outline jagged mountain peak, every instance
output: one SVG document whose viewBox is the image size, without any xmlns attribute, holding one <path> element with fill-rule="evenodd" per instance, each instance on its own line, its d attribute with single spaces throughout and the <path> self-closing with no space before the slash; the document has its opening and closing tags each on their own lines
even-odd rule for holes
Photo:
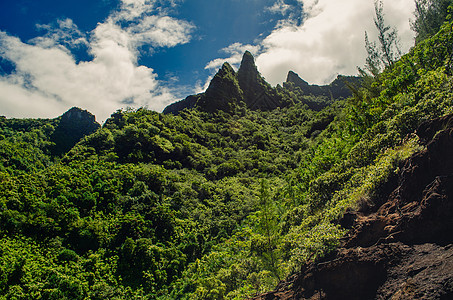
<svg viewBox="0 0 453 300">
<path fill-rule="evenodd" d="M 248 51 L 246 51 L 243 55 L 240 67 L 237 74 L 253 72 L 257 74 L 258 74 L 258 72 L 253 55 Z"/>
<path fill-rule="evenodd" d="M 172 104 L 165 108 L 164 113 L 177 113 L 183 109 L 196 107 L 202 110 L 212 112 L 218 110 L 230 111 L 234 105 L 241 105 L 245 104 L 248 108 L 253 109 L 269 110 L 278 107 L 280 102 L 274 90 L 259 73 L 255 63 L 253 55 L 247 50 L 243 56 L 240 68 L 236 73 L 229 63 L 225 62 L 213 78 L 208 87 L 205 93 L 195 96 L 190 96 L 179 102 Z"/>
<path fill-rule="evenodd" d="M 293 83 L 297 85 L 307 85 L 308 87 L 309 83 L 304 80 L 296 73 L 292 71 L 289 71 L 287 77 L 286 82 L 289 83 Z"/>
<path fill-rule="evenodd" d="M 226 71 L 230 72 L 235 73 L 234 69 L 232 67 L 228 62 L 224 62 L 220 70 Z"/>
<path fill-rule="evenodd" d="M 352 76 L 344 76 L 338 75 L 334 81 L 326 85 L 322 85 L 310 84 L 304 80 L 296 73 L 289 70 L 286 81 L 283 85 L 286 89 L 291 90 L 302 95 L 302 97 L 307 96 L 311 96 L 325 98 L 324 102 L 309 102 L 305 103 L 313 110 L 320 110 L 334 101 L 338 99 L 352 97 L 352 93 L 348 86 L 347 82 L 348 82 L 354 85 L 360 85 L 360 78 Z"/>
<path fill-rule="evenodd" d="M 230 112 L 232 109 L 232 105 L 237 104 L 243 100 L 244 95 L 238 83 L 236 73 L 229 63 L 225 62 L 220 70 L 219 70 L 210 83 L 208 88 L 202 97 L 201 96 L 196 105 L 201 109 L 205 111 L 212 112 L 219 110 Z"/>
<path fill-rule="evenodd" d="M 236 73 L 229 63 L 225 62 L 214 77 L 205 93 L 188 97 L 185 99 L 170 105 L 165 108 L 164 113 L 171 113 L 175 114 L 184 109 L 190 109 L 195 107 L 201 110 L 212 112 L 218 110 L 223 110 L 230 111 L 233 104 L 243 105 L 242 102 L 250 109 L 255 110 L 271 110 L 285 105 L 282 96 L 261 75 L 255 63 L 255 59 L 250 51 L 245 51 L 238 71 Z M 303 95 L 309 95 L 317 97 L 323 97 L 322 105 L 308 106 L 312 109 L 317 110 L 321 109 L 336 99 L 348 97 L 351 93 L 347 88 L 343 80 L 338 79 L 330 85 L 323 86 L 311 85 L 307 82 L 299 77 L 295 72 L 289 71 L 284 87 L 290 90 L 296 89 Z"/>
<path fill-rule="evenodd" d="M 246 51 L 243 56 L 237 75 L 238 82 L 244 94 L 244 101 L 249 108 L 254 109 L 269 110 L 280 106 L 280 100 L 273 89 L 260 74 L 255 63 L 253 55 L 248 51 Z"/>
<path fill-rule="evenodd" d="M 214 78 L 219 77 L 231 76 L 234 77 L 236 76 L 236 73 L 231 65 L 227 62 L 225 62 L 219 70 L 214 77 Z"/>
</svg>

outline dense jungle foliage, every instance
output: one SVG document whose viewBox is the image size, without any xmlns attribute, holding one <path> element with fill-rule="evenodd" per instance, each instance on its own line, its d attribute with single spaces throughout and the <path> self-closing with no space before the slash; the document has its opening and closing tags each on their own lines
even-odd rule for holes
<svg viewBox="0 0 453 300">
<path fill-rule="evenodd" d="M 191 109 L 176 115 L 166 115 L 143 109 L 117 111 L 94 133 L 85 137 L 69 151 L 60 155 L 54 151 L 56 142 L 53 138 L 57 120 L 0 119 L 0 299 L 242 299 L 274 287 L 279 280 L 297 271 L 301 263 L 323 257 L 334 251 L 345 231 L 337 222 L 346 210 L 366 205 L 367 199 L 377 197 L 396 173 L 402 160 L 421 149 L 415 130 L 421 122 L 453 112 L 452 74 L 453 22 L 446 21 L 436 34 L 418 42 L 417 46 L 378 75 L 364 78 L 363 85 L 354 89 L 354 97 L 338 101 L 318 112 L 310 109 L 295 92 L 279 87 L 282 97 L 293 97 L 295 104 L 265 112 L 253 111 L 239 105 L 230 113 L 220 111 L 211 113 Z"/>
</svg>

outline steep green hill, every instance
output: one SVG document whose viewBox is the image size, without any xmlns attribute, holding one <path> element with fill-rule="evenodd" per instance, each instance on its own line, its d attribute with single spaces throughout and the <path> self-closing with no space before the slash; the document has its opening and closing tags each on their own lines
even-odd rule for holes
<svg viewBox="0 0 453 300">
<path fill-rule="evenodd" d="M 117 111 L 95 132 L 86 136 L 59 159 L 54 159 L 56 120 L 1 120 L 0 219 L 0 296 L 9 299 L 242 299 L 273 288 L 280 280 L 297 271 L 303 263 L 320 259 L 335 250 L 346 230 L 339 222 L 345 211 L 367 206 L 368 199 L 379 197 L 394 178 L 402 161 L 424 147 L 412 132 L 424 121 L 452 113 L 452 75 L 453 23 L 446 23 L 435 36 L 421 42 L 407 54 L 377 77 L 355 90 L 352 97 L 339 99 L 318 112 L 305 101 L 302 94 L 289 87 L 270 88 L 252 65 L 248 53 L 244 55 L 245 65 L 237 73 L 226 63 L 217 74 L 206 93 L 191 97 L 173 107 L 178 114 L 161 114 L 144 109 Z M 286 105 L 269 107 L 273 95 Z M 245 80 L 251 73 L 257 77 Z"/>
</svg>

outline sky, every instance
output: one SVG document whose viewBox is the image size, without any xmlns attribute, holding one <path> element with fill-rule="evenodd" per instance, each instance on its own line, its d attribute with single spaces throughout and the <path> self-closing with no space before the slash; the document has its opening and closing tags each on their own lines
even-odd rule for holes
<svg viewBox="0 0 453 300">
<path fill-rule="evenodd" d="M 97 121 L 102 122 L 118 109 L 146 107 L 160 112 L 169 104 L 205 90 L 210 80 L 226 60 L 237 70 L 243 53 L 248 50 L 254 54 L 258 70 L 272 86 L 283 83 L 290 69 L 312 84 L 327 84 L 340 75 L 357 75 L 357 66 L 364 66 L 366 55 L 364 38 L 366 30 L 371 40 L 376 40 L 377 33 L 373 22 L 374 0 L 99 0 L 1 0 L 0 5 L 0 114 L 10 118 L 55 118 L 74 106 L 86 109 L 96 115 Z M 414 9 L 414 0 L 383 0 L 386 23 L 398 30 L 402 51 L 407 52 L 414 44 L 414 34 L 409 27 Z"/>
</svg>

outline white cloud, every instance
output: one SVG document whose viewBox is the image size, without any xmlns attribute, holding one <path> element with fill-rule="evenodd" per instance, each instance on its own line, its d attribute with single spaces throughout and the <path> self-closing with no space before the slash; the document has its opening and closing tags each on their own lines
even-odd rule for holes
<svg viewBox="0 0 453 300">
<path fill-rule="evenodd" d="M 325 2 L 324 2 L 320 4 L 320 0 L 299 0 L 297 1 L 302 2 L 304 10 L 304 14 L 308 17 L 314 17 L 321 12 L 324 8 L 326 4 L 329 4 Z"/>
<path fill-rule="evenodd" d="M 0 88 L 1 94 L 0 96 L 1 110 L 0 114 L 3 115 L 15 117 L 22 117 L 24 116 L 34 118 L 38 118 L 55 117 L 54 111 L 66 111 L 66 106 L 55 98 L 45 94 L 25 88 L 24 86 L 15 82 L 16 78 L 0 77 Z M 21 114 L 20 111 L 27 112 L 26 114 Z M 50 106 L 53 109 L 49 109 Z"/>
<path fill-rule="evenodd" d="M 56 117 L 71 107 L 76 106 L 87 109 L 96 115 L 97 119 L 102 121 L 119 108 L 145 106 L 158 111 L 177 98 L 172 91 L 159 81 L 153 69 L 137 65 L 138 47 L 148 45 L 154 47 L 171 47 L 188 42 L 193 27 L 190 23 L 163 15 L 153 10 L 155 1 L 137 0 L 123 0 L 121 10 L 112 14 L 107 20 L 97 25 L 88 39 L 84 35 L 70 19 L 60 20 L 56 28 L 40 25 L 47 33 L 26 43 L 17 38 L 0 31 L 0 57 L 13 63 L 16 69 L 12 74 L 0 77 L 0 113 L 10 117 Z M 93 60 L 77 63 L 71 54 L 70 48 L 81 44 L 85 45 L 92 56 Z M 174 1 L 169 1 L 172 6 Z"/>
<path fill-rule="evenodd" d="M 212 75 L 207 78 L 204 82 L 200 80 L 198 80 L 195 86 L 194 90 L 194 94 L 199 94 L 205 92 L 209 86 L 212 79 L 213 79 L 214 75 L 213 73 Z"/>
<path fill-rule="evenodd" d="M 364 44 L 364 32 L 367 31 L 373 40 L 376 35 L 373 21 L 374 13 L 374 0 L 298 0 L 303 2 L 306 18 L 302 25 L 297 26 L 290 22 L 286 23 L 278 27 L 262 41 L 263 50 L 257 58 L 257 64 L 261 72 L 269 82 L 275 85 L 284 81 L 289 70 L 295 71 L 304 79 L 311 83 L 323 84 L 332 80 L 337 74 L 352 75 L 357 74 L 356 67 L 364 64 L 366 56 Z M 413 45 L 413 33 L 410 29 L 409 20 L 414 9 L 413 0 L 384 0 L 385 19 L 388 24 L 397 28 L 405 52 Z"/>
<path fill-rule="evenodd" d="M 132 21 L 140 17 L 145 13 L 154 11 L 155 5 L 156 0 L 121 0 L 121 7 L 120 11 L 113 15 L 112 18 L 116 21 Z"/>
<path fill-rule="evenodd" d="M 189 22 L 178 20 L 168 16 L 158 16 L 154 15 L 152 16 L 147 16 L 140 21 L 137 25 L 128 29 L 128 32 L 137 45 L 149 44 L 154 46 L 165 47 L 171 47 L 189 42 L 191 38 L 191 33 L 194 27 Z"/>
<path fill-rule="evenodd" d="M 291 6 L 287 4 L 286 4 L 284 0 L 277 0 L 272 6 L 267 8 L 267 10 L 273 13 L 278 13 L 284 15 L 291 9 Z"/>
<path fill-rule="evenodd" d="M 229 56 L 226 58 L 218 58 L 211 61 L 205 66 L 205 69 L 209 69 L 216 70 L 222 66 L 224 62 L 227 62 L 234 67 L 238 67 L 242 59 L 242 57 L 245 51 L 250 51 L 253 55 L 257 55 L 260 50 L 260 46 L 248 45 L 250 44 L 244 45 L 240 43 L 235 43 L 219 51 L 223 52 Z"/>
<path fill-rule="evenodd" d="M 71 19 L 66 19 L 62 20 L 57 20 L 57 26 L 39 24 L 35 26 L 40 30 L 46 31 L 46 34 L 44 36 L 40 36 L 30 40 L 31 43 L 39 45 L 42 47 L 53 47 L 57 46 L 62 45 L 69 48 L 77 48 L 81 46 L 88 46 L 88 42 L 85 34 L 80 31 L 77 26 Z"/>
</svg>

